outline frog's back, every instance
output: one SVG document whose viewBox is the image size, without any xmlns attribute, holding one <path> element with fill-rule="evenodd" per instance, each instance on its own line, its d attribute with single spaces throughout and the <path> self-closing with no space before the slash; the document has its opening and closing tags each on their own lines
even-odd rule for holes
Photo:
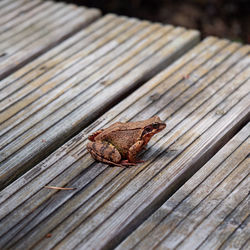
<svg viewBox="0 0 250 250">
<path fill-rule="evenodd" d="M 125 130 L 113 131 L 108 134 L 105 139 L 107 141 L 114 145 L 116 147 L 123 157 L 126 157 L 126 155 L 129 149 L 140 137 L 140 130 L 138 129 L 134 129 L 136 130 Z"/>
</svg>

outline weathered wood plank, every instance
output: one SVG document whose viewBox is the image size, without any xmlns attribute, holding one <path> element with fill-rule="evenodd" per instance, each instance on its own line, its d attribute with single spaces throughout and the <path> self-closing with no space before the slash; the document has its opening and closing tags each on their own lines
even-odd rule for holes
<svg viewBox="0 0 250 250">
<path fill-rule="evenodd" d="M 23 4 L 19 7 L 14 9 L 14 10 L 9 13 L 5 15 L 1 15 L 1 13 L 0 12 L 1 17 L 0 21 L 0 25 L 2 25 L 8 22 L 14 18 L 17 18 L 17 16 L 24 14 L 24 13 L 29 11 L 35 6 L 41 4 L 41 1 L 37 0 L 35 0 L 27 2 L 27 4 Z M 2 6 L 1 9 L 2 11 Z"/>
<path fill-rule="evenodd" d="M 85 8 L 81 8 L 75 9 L 75 7 L 71 5 L 66 5 L 62 3 L 56 4 L 56 5 L 51 3 L 51 6 L 46 10 L 45 15 L 34 23 L 29 24 L 28 29 L 22 29 L 22 32 L 18 32 L 13 35 L 12 31 L 16 32 L 15 28 L 10 30 L 12 34 L 11 38 L 1 42 L 0 49 L 3 51 L 7 51 L 9 56 L 16 54 L 19 51 L 24 48 L 31 43 L 45 36 L 50 32 L 55 30 L 62 25 L 64 25 L 72 19 L 76 18 L 78 15 L 82 15 L 86 11 Z M 27 21 L 30 22 L 30 20 Z"/>
<path fill-rule="evenodd" d="M 217 249 L 226 247 L 238 249 L 242 247 L 249 236 L 249 228 L 246 223 L 250 213 L 249 196 L 250 181 L 249 176 L 250 172 L 249 165 L 249 150 L 250 142 L 249 138 L 250 122 L 234 137 L 200 170 L 189 180 L 168 200 L 151 216 L 126 239 L 116 249 L 138 249 L 151 248 L 164 249 L 168 248 L 173 249 Z M 237 245 L 233 245 L 230 239 L 236 238 L 232 236 L 240 230 L 242 236 L 238 238 Z"/>
<path fill-rule="evenodd" d="M 28 4 L 26 3 L 30 0 L 15 0 L 17 1 L 9 0 L 11 1 L 5 0 L 7 1 L 1 1 L 1 6 L 0 4 L 1 8 L 0 11 L 1 17 L 16 9 L 25 4 Z"/>
<path fill-rule="evenodd" d="M 163 26 L 124 17 L 119 18 L 112 15 L 108 15 L 81 32 L 76 39 L 72 39 L 51 50 L 45 55 L 3 80 L 3 85 L 0 96 L 4 99 L 0 102 L 1 113 L 0 118 L 1 171 L 0 169 L 1 185 L 24 171 L 65 141 L 72 135 L 88 124 L 122 96 L 138 86 L 157 71 L 169 64 L 191 47 L 198 42 L 199 36 L 197 31 L 188 31 L 183 28 L 175 28 L 171 26 Z"/>
<path fill-rule="evenodd" d="M 249 248 L 250 238 L 249 240 L 250 230 L 250 218 L 248 215 L 248 218 L 240 225 L 238 227 L 227 239 L 221 246 L 221 249 L 238 249 L 240 245 L 241 247 L 241 249 L 245 249 Z M 248 207 L 249 209 L 249 204 Z"/>
<path fill-rule="evenodd" d="M 4 7 L 6 7 L 6 5 L 10 4 L 8 3 L 15 1 L 13 0 L 8 1 L 10 0 L 3 0 L 1 1 L 0 2 L 0 6 L 3 10 Z"/>
<path fill-rule="evenodd" d="M 22 68 L 1 81 L 0 91 L 1 89 L 0 95 L 2 100 L 8 96 L 10 96 L 13 92 L 18 90 L 25 86 L 25 81 L 31 81 L 40 76 L 44 73 L 49 69 L 53 68 L 60 60 L 64 60 L 71 56 L 75 50 L 75 53 L 80 49 L 86 46 L 84 38 L 88 36 L 96 30 L 96 36 L 91 36 L 87 42 L 91 43 L 110 29 L 110 24 L 108 24 L 112 19 L 112 15 L 107 15 L 107 16 L 97 21 L 90 26 L 87 27 L 83 30 L 77 33 L 73 36 L 54 48 L 50 50 L 50 52 L 42 55 L 31 63 Z M 22 78 L 23 80 L 22 84 L 18 84 L 17 80 L 21 80 Z M 81 47 L 81 43 L 79 42 L 82 38 L 84 45 Z M 56 60 L 49 60 L 56 56 Z M 76 49 L 75 47 L 78 43 L 78 47 Z M 105 26 L 109 25 L 109 29 Z M 105 32 L 101 33 L 103 29 Z M 102 29 L 99 28 L 103 25 Z M 6 89 L 2 91 L 5 87 Z M 38 68 L 40 71 L 39 73 Z"/>
<path fill-rule="evenodd" d="M 3 10 L 4 6 L 5 8 L 6 6 L 7 5 L 11 2 L 15 0 L 9 0 L 11 1 L 6 0 L 2 0 L 1 2 L 0 0 L 0 6 Z"/>
<path fill-rule="evenodd" d="M 68 5 L 61 3 L 54 3 L 50 1 L 46 1 L 42 2 L 35 0 L 34 5 L 29 11 L 23 11 L 22 14 L 6 22 L 11 16 L 16 15 L 16 5 L 20 5 L 20 7 L 24 4 L 29 7 L 31 3 L 28 1 L 22 1 L 20 0 L 8 5 L 8 9 L 13 5 L 14 7 L 5 15 L 1 16 L 0 23 L 2 23 L 0 27 L 1 38 L 0 49 L 0 79 L 2 79 L 30 61 L 56 45 L 82 28 L 100 16 L 100 12 L 95 9 L 88 9 L 81 7 L 77 7 L 73 5 Z"/>
<path fill-rule="evenodd" d="M 56 4 L 56 5 L 49 1 L 44 3 L 29 11 L 25 17 L 20 16 L 20 18 L 18 19 L 22 19 L 22 22 L 16 18 L 7 24 L 1 25 L 2 31 L 0 40 L 2 41 L 0 46 L 1 51 L 8 50 L 9 55 L 13 53 L 24 46 L 29 43 L 27 42 L 37 39 L 30 35 L 34 33 L 35 37 L 36 36 L 40 35 L 39 29 L 43 28 L 50 22 L 56 21 L 58 17 L 60 17 L 61 12 L 67 13 L 68 8 L 72 7 L 62 3 Z M 45 30 L 48 34 L 48 31 L 45 27 Z"/>
<path fill-rule="evenodd" d="M 6 35 L 5 34 L 7 31 L 7 34 L 10 33 L 14 36 L 16 32 L 16 28 L 21 28 L 23 27 L 23 23 L 28 25 L 32 25 L 36 24 L 31 22 L 34 20 L 40 19 L 35 17 L 37 15 L 44 14 L 41 12 L 48 11 L 49 9 L 49 7 L 56 6 L 58 5 L 54 5 L 53 2 L 50 1 L 46 2 L 48 1 L 44 2 L 43 2 L 35 8 L 32 9 L 25 14 L 13 19 L 7 23 L 5 23 L 6 19 L 5 20 L 6 16 L 2 16 L 1 19 L 1 21 L 5 24 L 0 26 L 1 37 Z M 61 4 L 58 6 L 62 6 L 62 4 Z M 10 14 L 14 12 L 10 12 L 9 14 Z M 30 18 L 32 20 L 29 22 Z M 13 28 L 13 33 L 11 33 L 12 31 Z"/>
<path fill-rule="evenodd" d="M 250 47 L 214 38 L 208 38 L 140 88 L 71 140 L 45 160 L 3 190 L 0 194 L 0 220 L 1 234 L 0 245 L 17 248 L 34 247 L 38 249 L 55 247 L 60 248 L 73 248 L 78 246 L 87 248 L 114 247 L 163 202 L 217 150 L 235 130 L 249 119 L 249 67 L 250 59 L 249 55 Z M 85 149 L 86 135 L 115 121 L 121 121 L 145 119 L 156 114 L 167 121 L 167 129 L 152 139 L 150 149 L 146 151 L 143 158 L 148 159 L 145 164 L 127 169 L 117 168 L 94 162 Z M 45 185 L 77 188 L 68 192 L 43 189 Z M 49 239 L 45 237 L 48 233 L 52 235 Z M 117 90 L 113 84 L 113 91 Z"/>
</svg>

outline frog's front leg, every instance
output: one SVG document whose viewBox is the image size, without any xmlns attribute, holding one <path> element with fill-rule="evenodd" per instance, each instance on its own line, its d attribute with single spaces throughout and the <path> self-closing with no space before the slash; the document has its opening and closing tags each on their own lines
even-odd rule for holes
<svg viewBox="0 0 250 250">
<path fill-rule="evenodd" d="M 144 141 L 142 140 L 140 140 L 138 141 L 129 148 L 128 155 L 128 161 L 134 163 L 140 163 L 144 161 L 137 161 L 136 159 L 137 155 L 144 147 Z"/>
<path fill-rule="evenodd" d="M 121 160 L 121 155 L 117 149 L 111 144 L 107 142 L 95 141 L 97 142 L 89 142 L 87 145 L 87 149 L 91 154 L 93 158 L 101 162 L 102 162 L 115 165 L 118 166 L 124 166 L 121 164 L 119 164 Z"/>
<path fill-rule="evenodd" d="M 95 137 L 104 131 L 104 129 L 101 129 L 94 132 L 94 133 L 88 136 L 88 138 L 90 141 L 94 141 Z"/>
</svg>

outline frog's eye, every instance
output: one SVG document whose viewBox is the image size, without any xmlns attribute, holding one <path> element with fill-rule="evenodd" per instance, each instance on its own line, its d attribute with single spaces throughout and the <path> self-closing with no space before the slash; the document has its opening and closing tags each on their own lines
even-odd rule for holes
<svg viewBox="0 0 250 250">
<path fill-rule="evenodd" d="M 154 129 L 158 129 L 159 128 L 159 124 L 157 123 L 156 123 L 152 125 Z"/>
</svg>

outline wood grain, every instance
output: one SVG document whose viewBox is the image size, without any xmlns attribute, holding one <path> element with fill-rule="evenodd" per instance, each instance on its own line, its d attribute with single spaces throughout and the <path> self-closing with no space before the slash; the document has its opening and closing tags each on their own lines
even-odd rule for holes
<svg viewBox="0 0 250 250">
<path fill-rule="evenodd" d="M 28 4 L 26 3 L 30 0 L 16 0 L 18 1 L 12 0 L 5 0 L 1 1 L 0 5 L 1 7 L 0 12 L 2 17 L 8 14 L 17 8 L 18 8 L 23 5 Z"/>
<path fill-rule="evenodd" d="M 26 3 L 28 4 L 24 4 L 20 1 L 15 1 L 18 3 L 20 2 L 20 6 L 15 6 L 15 9 L 9 13 L 8 13 L 5 15 L 1 13 L 0 25 L 6 24 L 6 23 L 11 21 L 11 20 L 15 18 L 15 19 L 19 16 L 24 14 L 24 13 L 29 11 L 36 6 L 42 3 L 41 2 L 41 1 L 36 0 L 34 1 L 30 1 Z M 1 7 L 1 11 L 5 8 Z M 9 3 L 10 5 L 10 0 Z M 1 2 L 2 4 L 2 1 Z"/>
<path fill-rule="evenodd" d="M 31 247 L 38 249 L 47 248 L 78 248 L 95 249 L 115 247 L 153 212 L 161 205 L 227 141 L 249 118 L 249 66 L 250 60 L 249 53 L 250 47 L 211 37 L 205 40 L 157 75 L 85 129 L 39 164 L 25 174 L 6 188 L 0 194 L 0 222 L 1 232 L 0 245 L 20 249 Z M 124 121 L 145 119 L 157 114 L 167 122 L 167 129 L 150 140 L 149 148 L 141 157 L 146 160 L 145 164 L 126 169 L 111 167 L 95 162 L 85 150 L 86 136 L 92 132 L 116 121 Z M 45 185 L 50 186 L 69 187 L 77 189 L 65 192 L 43 189 Z M 243 175 L 247 169 L 241 166 L 238 171 Z M 130 82 L 125 76 L 120 83 L 124 84 Z M 112 84 L 112 91 L 117 91 L 116 85 Z M 104 90 L 111 91 L 110 84 Z M 51 234 L 51 238 L 46 238 L 47 233 Z M 90 99 L 89 105 L 93 105 Z"/>
<path fill-rule="evenodd" d="M 0 145 L 1 155 L 0 185 L 4 185 L 14 179 L 38 162 L 73 135 L 99 116 L 105 110 L 122 97 L 140 85 L 153 74 L 172 62 L 192 46 L 198 42 L 199 36 L 198 32 L 166 25 L 155 24 L 130 18 L 107 15 L 95 23 L 31 63 L 3 80 L 2 89 L 0 95 L 3 99 L 0 103 L 1 110 L 0 121 Z"/>
</svg>

